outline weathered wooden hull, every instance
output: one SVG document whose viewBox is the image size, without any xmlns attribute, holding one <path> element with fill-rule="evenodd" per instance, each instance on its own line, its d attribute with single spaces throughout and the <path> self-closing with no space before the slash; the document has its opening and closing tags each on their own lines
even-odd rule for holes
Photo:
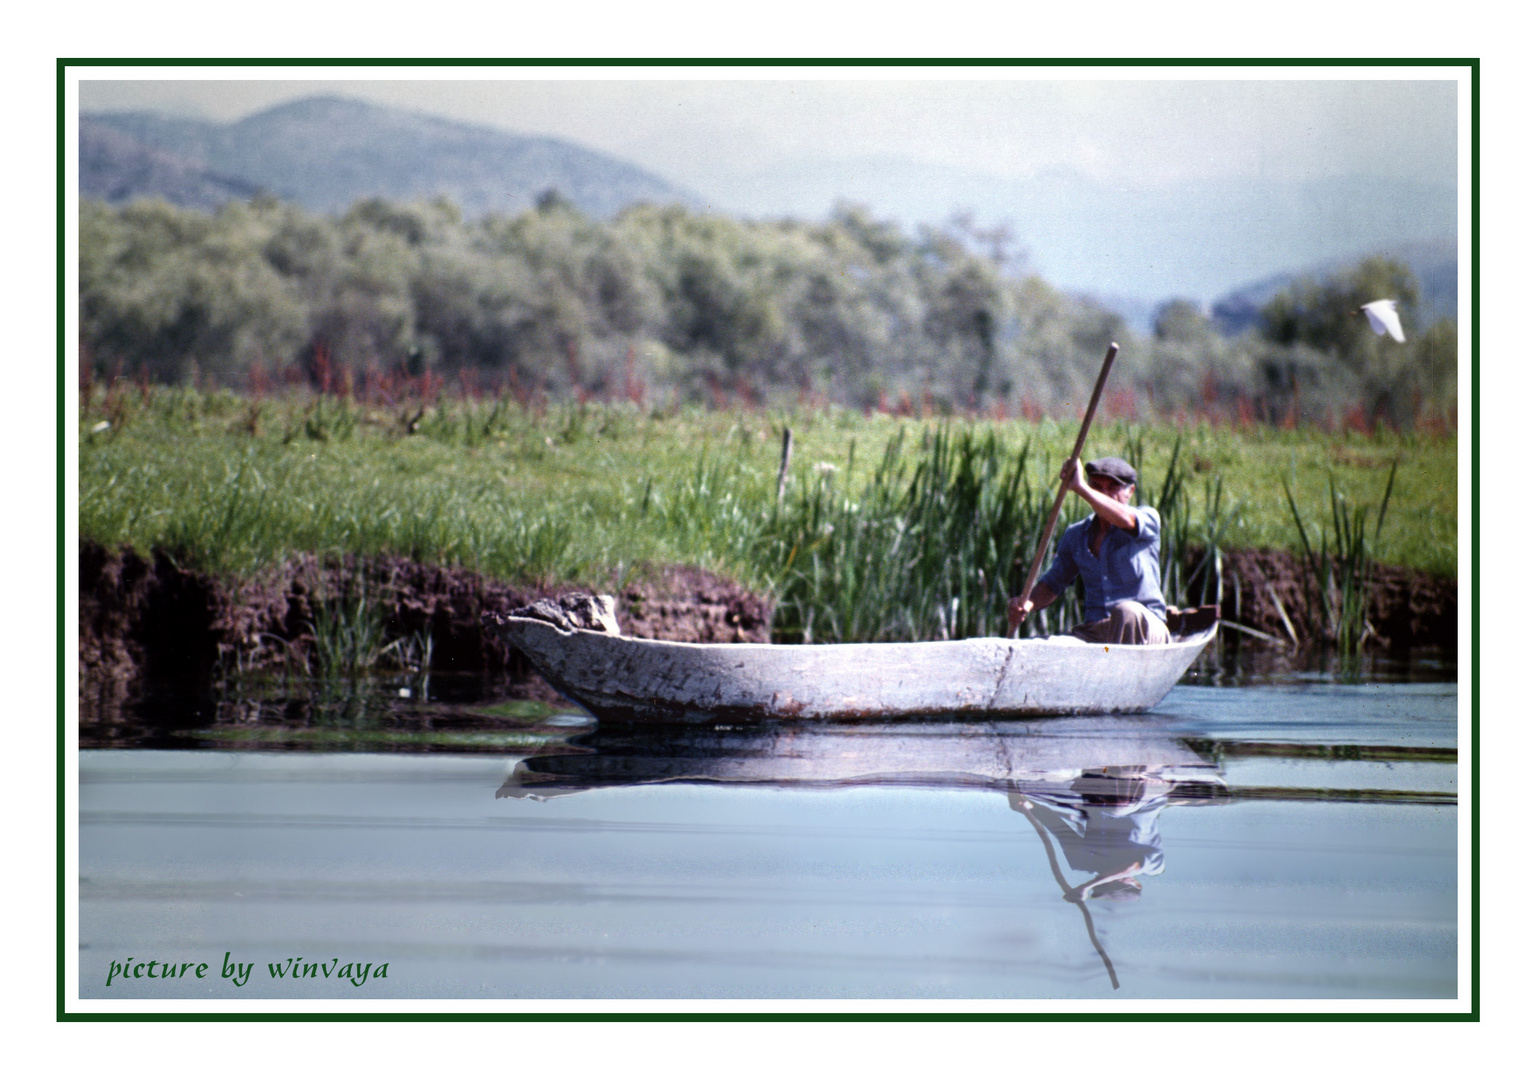
<svg viewBox="0 0 1537 1080">
<path fill-rule="evenodd" d="M 567 631 L 536 619 L 508 618 L 499 626 L 502 633 L 558 691 L 599 716 L 662 720 L 783 719 L 852 720 L 924 715 L 967 717 L 1048 716 L 1142 712 L 1164 698 L 1216 633 L 1213 628 L 1167 645 L 1097 645 L 1069 637 L 1011 639 L 978 638 L 944 642 L 811 645 L 724 644 L 706 645 L 655 641 L 583 630 Z"/>
</svg>

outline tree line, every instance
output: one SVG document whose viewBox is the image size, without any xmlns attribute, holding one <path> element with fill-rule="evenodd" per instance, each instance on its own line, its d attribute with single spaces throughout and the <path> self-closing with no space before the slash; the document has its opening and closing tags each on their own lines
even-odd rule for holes
<svg viewBox="0 0 1537 1080">
<path fill-rule="evenodd" d="M 1224 337 L 1194 301 L 1174 299 L 1162 306 L 1150 337 L 1136 333 L 1116 314 L 1058 290 L 1008 257 L 1006 237 L 961 218 L 910 234 L 855 205 L 840 206 L 824 221 L 752 221 L 672 206 L 636 205 L 607 220 L 593 219 L 551 191 L 526 213 L 467 220 L 446 200 L 405 204 L 369 198 L 339 215 L 319 215 L 266 196 L 209 213 L 146 200 L 119 207 L 84 200 L 80 213 L 80 345 L 88 373 L 171 382 L 194 380 L 238 387 L 294 369 L 316 380 L 435 376 L 447 382 L 547 396 L 673 396 L 685 401 L 815 399 L 864 408 L 1047 412 L 1080 408 L 1109 340 L 1123 344 L 1110 411 L 1128 415 L 1192 413 L 1275 422 L 1337 423 L 1349 409 L 1399 426 L 1456 405 L 1455 329 L 1450 322 L 1418 326 L 1419 285 L 1403 264 L 1374 259 L 1325 282 L 1301 281 L 1271 300 L 1255 333 Z M 1410 338 L 1406 345 L 1375 338 L 1354 308 L 1382 296 L 1395 296 Z"/>
</svg>

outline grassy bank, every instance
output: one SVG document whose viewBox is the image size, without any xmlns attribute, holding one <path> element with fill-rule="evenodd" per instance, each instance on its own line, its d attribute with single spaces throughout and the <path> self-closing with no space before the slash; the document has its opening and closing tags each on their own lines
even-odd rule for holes
<svg viewBox="0 0 1537 1080">
<path fill-rule="evenodd" d="M 640 408 L 626 404 L 531 408 L 504 400 L 405 400 L 389 408 L 303 394 L 258 398 L 180 388 L 142 388 L 120 384 L 85 388 L 80 413 L 80 532 L 85 539 L 170 551 L 182 564 L 217 573 L 247 574 L 299 552 L 398 556 L 477 570 L 497 577 L 611 587 L 649 563 L 690 562 L 791 600 L 786 620 L 844 619 L 808 627 L 810 637 L 961 632 L 996 622 L 1055 490 L 1055 474 L 1076 436 L 1077 421 L 939 421 L 835 410 L 735 412 Z M 1451 574 L 1456 561 L 1456 443 L 1444 438 L 1112 423 L 1096 425 L 1087 452 L 1123 454 L 1142 468 L 1141 499 L 1165 509 L 1166 548 L 1215 541 L 1221 546 L 1303 549 L 1297 521 L 1319 537 L 1346 507 L 1371 506 L 1373 526 L 1391 468 L 1398 463 L 1390 503 L 1370 555 L 1383 562 Z M 906 625 L 851 627 L 849 617 L 902 595 Z M 783 499 L 778 494 L 782 430 L 793 430 L 794 447 Z M 813 597 L 817 612 L 795 609 L 795 596 Z M 1082 515 L 1082 506 L 1068 505 L 1062 525 Z"/>
</svg>

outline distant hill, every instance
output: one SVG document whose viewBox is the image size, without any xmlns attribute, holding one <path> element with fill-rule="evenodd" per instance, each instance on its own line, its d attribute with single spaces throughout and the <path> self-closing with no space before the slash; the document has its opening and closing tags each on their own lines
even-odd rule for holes
<svg viewBox="0 0 1537 1080">
<path fill-rule="evenodd" d="M 256 185 L 214 174 L 173 153 L 158 150 L 107 125 L 83 118 L 80 127 L 79 184 L 81 196 L 119 204 L 139 197 L 156 196 L 178 205 L 212 210 L 233 199 L 248 199 L 260 191 Z"/>
<path fill-rule="evenodd" d="M 1226 334 L 1237 334 L 1258 324 L 1260 311 L 1269 300 L 1292 282 L 1306 276 L 1320 280 L 1352 267 L 1369 257 L 1382 256 L 1401 261 L 1415 273 L 1421 288 L 1420 318 L 1427 325 L 1440 319 L 1457 317 L 1457 255 L 1455 239 L 1402 244 L 1381 250 L 1364 252 L 1356 258 L 1332 261 L 1305 269 L 1274 275 L 1235 289 L 1212 304 L 1212 318 Z"/>
<path fill-rule="evenodd" d="M 447 196 L 470 218 L 492 211 L 514 213 L 530 207 L 541 193 L 553 189 L 589 215 L 605 218 L 636 202 L 703 206 L 700 197 L 626 162 L 559 139 L 519 135 L 338 97 L 315 97 L 281 105 L 226 125 L 147 112 L 83 114 L 81 125 L 81 193 L 115 203 L 156 195 L 178 204 L 205 207 L 265 191 L 316 212 L 340 212 L 362 197 L 380 197 L 400 201 Z"/>
</svg>

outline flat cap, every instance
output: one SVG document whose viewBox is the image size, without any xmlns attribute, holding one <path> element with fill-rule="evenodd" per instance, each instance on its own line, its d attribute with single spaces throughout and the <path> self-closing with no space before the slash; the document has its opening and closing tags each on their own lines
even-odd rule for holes
<svg viewBox="0 0 1537 1080">
<path fill-rule="evenodd" d="M 1105 476 L 1113 479 L 1123 485 L 1134 485 L 1137 480 L 1136 470 L 1122 458 L 1111 456 L 1098 459 L 1084 463 L 1085 473 L 1089 476 Z"/>
</svg>

